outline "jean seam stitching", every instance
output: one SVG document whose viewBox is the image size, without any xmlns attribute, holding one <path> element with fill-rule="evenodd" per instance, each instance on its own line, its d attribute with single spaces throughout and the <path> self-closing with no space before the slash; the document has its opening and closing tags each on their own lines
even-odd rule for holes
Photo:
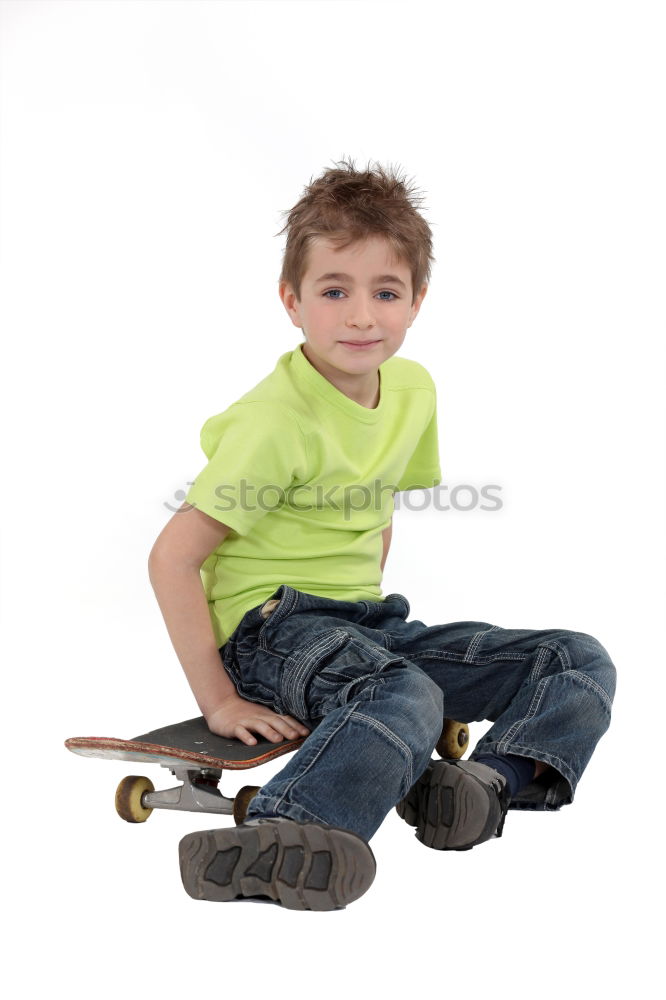
<svg viewBox="0 0 666 1000">
<path fill-rule="evenodd" d="M 307 707 L 305 701 L 305 688 L 308 678 L 315 670 L 319 661 L 337 644 L 341 646 L 340 636 L 346 637 L 347 633 L 340 629 L 335 629 L 331 634 L 318 637 L 315 643 L 306 648 L 294 662 L 293 675 L 286 677 L 284 688 L 285 698 L 291 698 L 300 712 L 307 716 Z"/>
<path fill-rule="evenodd" d="M 318 822 L 327 826 L 331 825 L 328 821 L 319 816 L 299 803 L 291 803 L 292 805 L 296 806 L 299 810 L 305 813 L 312 819 L 316 822 Z M 287 807 L 290 803 L 284 803 Z"/>
<path fill-rule="evenodd" d="M 291 612 L 296 603 L 297 597 L 297 592 L 291 588 L 288 588 L 286 594 L 286 599 L 281 608 L 275 608 L 271 616 L 275 616 L 278 624 Z"/>
<path fill-rule="evenodd" d="M 342 718 L 337 727 L 331 731 L 320 748 L 318 750 L 313 758 L 308 763 L 303 770 L 292 779 L 286 787 L 280 797 L 276 802 L 276 806 L 285 801 L 286 796 L 297 781 L 307 773 L 317 761 L 339 730 L 343 726 L 356 708 L 352 705 L 349 710 Z"/>
<path fill-rule="evenodd" d="M 265 630 L 269 624 L 278 625 L 291 613 L 297 602 L 298 598 L 298 594 L 296 590 L 285 585 L 286 590 L 279 602 L 282 606 L 275 607 L 261 625 L 257 637 L 257 646 L 267 652 L 270 651 L 265 639 Z"/>
<path fill-rule="evenodd" d="M 498 749 L 502 746 L 502 751 L 506 753 L 505 747 L 510 740 L 514 739 L 516 735 L 524 725 L 532 719 L 537 712 L 545 691 L 547 682 L 549 678 L 544 678 L 539 682 L 530 704 L 526 715 L 522 718 L 516 721 L 503 736 L 498 741 Z"/>
<path fill-rule="evenodd" d="M 597 693 L 602 700 L 609 713 L 612 711 L 612 702 L 605 690 L 595 681 L 587 675 L 580 671 L 573 669 L 567 675 L 581 682 Z"/>
<path fill-rule="evenodd" d="M 566 647 L 555 640 L 549 640 L 541 644 L 543 647 L 548 648 L 554 651 L 560 660 L 565 670 L 570 670 L 572 667 L 571 661 Z"/>
<path fill-rule="evenodd" d="M 408 782 L 406 786 L 406 790 L 410 789 L 414 782 L 412 777 L 413 773 L 413 756 L 411 750 L 407 744 L 403 741 L 391 730 L 378 720 L 372 718 L 360 712 L 355 709 L 352 714 L 363 721 L 367 723 L 387 737 L 387 739 L 403 752 L 408 762 Z"/>
<path fill-rule="evenodd" d="M 528 678 L 528 683 L 532 683 L 540 679 L 541 673 L 548 658 L 548 653 L 550 650 L 545 645 L 539 645 L 535 663 Z"/>
<path fill-rule="evenodd" d="M 490 628 L 479 631 L 474 635 L 467 649 L 462 662 L 469 662 L 473 661 L 475 652 L 483 637 L 488 634 L 488 633 L 499 629 L 499 626 L 491 626 Z"/>
<path fill-rule="evenodd" d="M 413 661 L 419 658 L 433 659 L 438 658 L 445 660 L 463 663 L 467 662 L 466 655 L 445 650 L 432 649 L 409 653 L 409 659 Z M 505 659 L 520 662 L 526 659 L 531 654 L 525 653 L 496 653 L 482 656 L 476 656 L 472 665 L 480 666 L 496 661 L 494 660 Z"/>
</svg>

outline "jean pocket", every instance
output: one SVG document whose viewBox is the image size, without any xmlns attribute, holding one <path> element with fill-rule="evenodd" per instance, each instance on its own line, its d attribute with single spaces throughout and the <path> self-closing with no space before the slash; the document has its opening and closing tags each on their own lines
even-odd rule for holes
<svg viewBox="0 0 666 1000">
<path fill-rule="evenodd" d="M 376 685 L 385 683 L 380 673 L 389 665 L 404 661 L 381 646 L 341 628 L 336 628 L 320 633 L 314 641 L 301 648 L 284 661 L 280 680 L 280 695 L 288 711 L 300 718 L 318 718 L 360 696 L 371 699 Z"/>
<path fill-rule="evenodd" d="M 255 649 L 255 655 L 246 655 L 239 658 L 234 666 L 234 680 L 239 696 L 248 701 L 261 704 L 270 708 L 278 714 L 284 714 L 285 711 L 279 691 L 282 668 L 282 661 Z"/>
</svg>

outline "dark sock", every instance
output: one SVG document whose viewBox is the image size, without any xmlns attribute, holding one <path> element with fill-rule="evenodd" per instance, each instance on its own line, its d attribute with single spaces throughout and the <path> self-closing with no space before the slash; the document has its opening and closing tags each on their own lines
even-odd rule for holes
<svg viewBox="0 0 666 1000">
<path fill-rule="evenodd" d="M 474 759 L 478 762 L 485 764 L 506 777 L 507 785 L 511 798 L 515 797 L 520 791 L 534 780 L 535 760 L 517 755 L 485 755 Z"/>
</svg>

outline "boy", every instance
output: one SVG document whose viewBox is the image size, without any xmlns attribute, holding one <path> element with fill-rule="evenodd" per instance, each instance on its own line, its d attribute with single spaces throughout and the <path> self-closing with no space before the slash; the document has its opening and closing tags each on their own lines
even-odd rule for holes
<svg viewBox="0 0 666 1000">
<path fill-rule="evenodd" d="M 394 492 L 439 484 L 435 383 L 420 363 L 395 356 L 419 310 L 429 285 L 432 235 L 405 183 L 379 166 L 361 172 L 345 161 L 311 183 L 289 214 L 279 294 L 305 342 L 280 357 L 272 373 L 203 427 L 201 441 L 208 463 L 150 551 L 150 577 L 174 647 L 211 731 L 252 744 L 256 734 L 273 742 L 308 737 L 282 770 L 251 799 L 244 822 L 235 827 L 189 834 L 180 843 L 181 875 L 189 895 L 218 901 L 263 895 L 289 908 L 326 910 L 344 906 L 368 890 L 376 865 L 369 841 L 394 805 L 422 843 L 439 850 L 464 850 L 502 834 L 507 808 L 556 809 L 572 801 L 578 780 L 609 723 L 616 671 L 605 649 L 590 635 L 571 631 L 505 629 L 478 621 L 429 626 L 408 619 L 409 603 L 402 594 L 381 595 L 380 582 L 390 543 Z M 445 716 L 463 721 L 489 720 L 494 723 L 466 761 L 430 760 Z"/>
</svg>

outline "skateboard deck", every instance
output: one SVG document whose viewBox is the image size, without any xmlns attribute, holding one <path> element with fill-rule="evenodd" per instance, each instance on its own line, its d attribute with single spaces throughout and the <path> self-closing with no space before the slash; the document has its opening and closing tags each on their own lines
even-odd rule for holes
<svg viewBox="0 0 666 1000">
<path fill-rule="evenodd" d="M 192 763 L 198 766 L 232 770 L 253 767 L 293 750 L 302 743 L 303 739 L 274 743 L 256 736 L 257 743 L 250 746 L 237 739 L 222 737 L 210 732 L 203 716 L 151 731 L 128 740 L 116 738 L 94 737 L 74 737 L 64 741 L 67 749 L 82 756 L 97 757 L 168 765 L 172 762 Z"/>
<path fill-rule="evenodd" d="M 297 749 L 305 738 L 274 743 L 256 736 L 257 743 L 250 746 L 240 740 L 218 736 L 210 731 L 203 716 L 154 730 L 128 740 L 108 737 L 75 737 L 65 740 L 65 748 L 81 756 L 155 764 L 168 768 L 183 783 L 175 788 L 157 791 L 147 777 L 131 776 L 122 780 L 116 792 L 116 808 L 120 816 L 128 822 L 144 822 L 155 808 L 233 814 L 237 823 L 242 821 L 250 798 L 258 790 L 258 786 L 244 786 L 232 800 L 222 795 L 218 787 L 223 770 L 239 770 L 257 766 Z"/>
</svg>

